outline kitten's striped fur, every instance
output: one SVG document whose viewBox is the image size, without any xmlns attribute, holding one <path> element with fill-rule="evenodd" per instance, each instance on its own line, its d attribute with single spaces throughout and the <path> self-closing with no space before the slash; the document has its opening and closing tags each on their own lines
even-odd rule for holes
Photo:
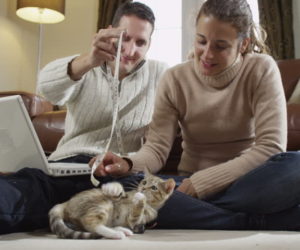
<svg viewBox="0 0 300 250">
<path fill-rule="evenodd" d="M 173 179 L 169 179 L 165 181 L 157 177 L 152 175 L 146 171 L 144 179 L 139 184 L 136 190 L 125 192 L 121 184 L 115 182 L 103 184 L 101 189 L 97 188 L 81 192 L 77 194 L 68 201 L 57 205 L 52 208 L 49 213 L 50 225 L 51 230 L 60 238 L 85 239 L 104 237 L 114 239 L 122 239 L 133 234 L 133 232 L 139 232 L 144 229 L 144 225 L 157 217 L 157 211 L 171 195 L 175 187 L 175 183 Z"/>
</svg>

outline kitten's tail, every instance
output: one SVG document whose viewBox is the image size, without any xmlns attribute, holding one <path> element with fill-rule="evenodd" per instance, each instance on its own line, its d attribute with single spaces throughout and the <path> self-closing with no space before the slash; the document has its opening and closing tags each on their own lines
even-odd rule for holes
<svg viewBox="0 0 300 250">
<path fill-rule="evenodd" d="M 56 234 L 59 238 L 74 239 L 93 239 L 102 238 L 102 236 L 93 233 L 87 232 L 78 231 L 68 226 L 63 219 L 64 217 L 63 212 L 64 214 L 65 203 L 61 203 L 61 204 L 56 205 L 50 210 L 49 215 L 49 222 L 51 231 Z"/>
</svg>

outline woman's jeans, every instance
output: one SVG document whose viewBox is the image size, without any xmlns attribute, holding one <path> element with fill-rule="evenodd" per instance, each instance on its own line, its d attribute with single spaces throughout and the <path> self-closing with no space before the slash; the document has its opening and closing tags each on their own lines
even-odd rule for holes
<svg viewBox="0 0 300 250">
<path fill-rule="evenodd" d="M 195 199 L 176 190 L 160 211 L 156 223 L 156 228 L 183 229 L 213 229 L 218 230 L 222 229 L 233 230 L 300 230 L 300 152 L 288 152 L 275 155 L 262 165 L 240 178 L 224 191 L 204 200 Z M 66 201 L 74 194 L 92 187 L 89 176 L 55 177 L 51 177 L 36 169 L 25 168 L 14 174 L 6 176 L 0 176 L 0 234 L 38 229 L 48 226 L 48 211 L 56 204 Z M 143 178 L 142 174 L 116 179 L 128 188 L 132 182 L 139 181 Z M 101 183 L 114 180 L 110 177 L 100 179 Z M 178 186 L 183 178 L 175 176 L 175 180 Z"/>
<path fill-rule="evenodd" d="M 160 211 L 158 221 L 158 227 L 165 228 L 213 229 L 259 230 L 300 230 L 300 152 L 288 152 L 278 154 L 272 157 L 262 165 L 240 178 L 224 191 L 216 195 L 205 200 L 200 200 L 190 197 L 179 192 L 175 192 Z"/>
</svg>

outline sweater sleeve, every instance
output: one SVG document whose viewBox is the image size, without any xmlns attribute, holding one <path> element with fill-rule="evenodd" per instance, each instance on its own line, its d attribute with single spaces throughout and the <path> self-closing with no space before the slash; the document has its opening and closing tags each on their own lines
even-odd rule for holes
<svg viewBox="0 0 300 250">
<path fill-rule="evenodd" d="M 262 164 L 270 157 L 275 154 L 286 150 L 287 136 L 287 124 L 286 103 L 280 73 L 275 61 L 267 55 L 264 60 L 261 60 L 261 64 L 256 65 L 256 72 L 260 71 L 262 75 L 255 87 L 253 93 L 251 105 L 254 117 L 255 125 L 255 143 L 250 149 L 241 155 L 231 160 L 194 173 L 190 178 L 199 198 L 202 198 L 221 191 L 237 179 Z M 254 74 L 255 72 L 250 72 Z"/>
<path fill-rule="evenodd" d="M 56 105 L 63 105 L 74 98 L 78 94 L 82 84 L 85 80 L 86 74 L 78 81 L 73 81 L 67 73 L 68 65 L 77 55 L 75 55 L 55 60 L 46 65 L 41 71 L 39 75 L 38 82 L 38 91 L 47 99 Z"/>
<path fill-rule="evenodd" d="M 155 103 L 154 111 L 147 135 L 146 142 L 138 153 L 131 157 L 133 164 L 133 172 L 142 171 L 146 167 L 153 173 L 158 172 L 166 162 L 168 156 L 174 140 L 177 133 L 178 125 L 178 112 L 175 107 L 174 98 L 174 87 L 167 71 L 166 71 L 158 85 L 157 93 Z"/>
</svg>

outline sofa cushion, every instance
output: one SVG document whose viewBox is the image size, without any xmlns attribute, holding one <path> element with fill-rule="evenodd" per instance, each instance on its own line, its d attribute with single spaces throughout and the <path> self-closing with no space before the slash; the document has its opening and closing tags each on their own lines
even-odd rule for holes
<svg viewBox="0 0 300 250">
<path fill-rule="evenodd" d="M 40 115 L 35 117 L 32 119 L 33 125 L 35 129 L 40 141 L 44 151 L 45 151 L 46 155 L 48 155 L 54 151 L 59 141 L 63 135 L 64 134 L 65 122 L 66 111 L 61 110 L 63 111 L 58 111 L 46 112 Z"/>
</svg>

